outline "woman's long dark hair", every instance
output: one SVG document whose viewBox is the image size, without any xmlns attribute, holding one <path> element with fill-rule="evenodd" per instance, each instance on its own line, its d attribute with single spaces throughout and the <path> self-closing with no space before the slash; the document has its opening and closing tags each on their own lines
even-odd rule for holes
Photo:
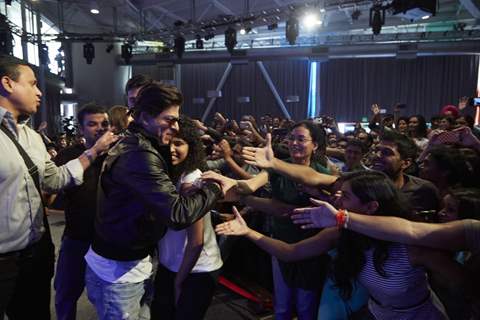
<svg viewBox="0 0 480 320">
<path fill-rule="evenodd" d="M 316 124 L 312 121 L 305 120 L 295 123 L 290 130 L 291 131 L 299 127 L 303 127 L 308 130 L 312 138 L 312 142 L 317 144 L 317 149 L 312 156 L 311 160 L 319 162 L 322 166 L 327 167 L 326 148 L 326 135 L 325 131 L 322 126 Z"/>
<path fill-rule="evenodd" d="M 389 242 L 376 240 L 343 228 L 341 233 L 337 248 L 339 252 L 333 262 L 333 278 L 343 298 L 350 299 L 353 289 L 352 284 L 365 265 L 365 251 L 372 248 L 374 249 L 373 258 L 375 269 L 380 275 L 385 276 L 383 265 L 388 257 Z M 344 183 L 349 183 L 353 194 L 363 203 L 374 201 L 378 201 L 378 208 L 374 214 L 378 216 L 393 216 L 406 217 L 408 213 L 408 208 L 404 199 L 401 193 L 384 173 L 376 171 L 360 171 L 344 176 Z"/>
<path fill-rule="evenodd" d="M 412 118 L 417 118 L 418 122 L 418 125 L 415 131 L 415 136 L 410 136 L 413 138 L 423 138 L 427 137 L 428 129 L 427 124 L 425 118 L 421 115 L 414 115 L 409 117 L 409 121 Z"/>
<path fill-rule="evenodd" d="M 182 115 L 179 120 L 179 131 L 175 137 L 185 141 L 189 147 L 188 154 L 185 160 L 181 163 L 173 167 L 171 177 L 176 183 L 182 174 L 187 174 L 197 169 L 204 170 L 206 169 L 206 157 L 205 148 L 197 128 L 191 119 Z"/>
</svg>

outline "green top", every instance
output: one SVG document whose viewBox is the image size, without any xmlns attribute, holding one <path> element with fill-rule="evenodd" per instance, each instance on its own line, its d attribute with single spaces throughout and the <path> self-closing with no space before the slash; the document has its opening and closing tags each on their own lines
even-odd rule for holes
<svg viewBox="0 0 480 320">
<path fill-rule="evenodd" d="M 305 289 L 321 289 L 329 259 L 327 254 L 316 257 L 292 263 L 279 262 L 280 267 L 284 279 L 287 284 L 292 287 L 297 287 Z M 311 205 L 309 200 L 311 196 L 299 190 L 300 184 L 295 182 L 284 176 L 272 170 L 269 170 L 269 180 L 272 190 L 272 198 L 299 207 L 306 207 Z M 272 233 L 274 238 L 290 243 L 294 243 L 313 236 L 319 232 L 318 230 L 305 230 L 292 223 L 290 217 L 281 217 L 273 216 Z M 321 173 L 330 174 L 329 170 L 316 161 L 312 161 L 310 167 Z M 286 161 L 291 163 L 290 159 Z"/>
</svg>

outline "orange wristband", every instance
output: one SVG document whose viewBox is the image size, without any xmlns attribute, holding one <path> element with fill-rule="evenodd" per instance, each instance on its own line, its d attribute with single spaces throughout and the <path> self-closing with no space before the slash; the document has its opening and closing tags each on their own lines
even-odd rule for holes
<svg viewBox="0 0 480 320">
<path fill-rule="evenodd" d="M 340 228 L 346 228 L 348 220 L 348 214 L 346 210 L 342 209 L 341 209 L 337 211 L 336 217 L 337 227 Z"/>
</svg>

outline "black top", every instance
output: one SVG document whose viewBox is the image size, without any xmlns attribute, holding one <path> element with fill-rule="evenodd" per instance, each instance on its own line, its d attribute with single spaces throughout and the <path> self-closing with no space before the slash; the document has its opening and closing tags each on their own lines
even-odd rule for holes
<svg viewBox="0 0 480 320">
<path fill-rule="evenodd" d="M 63 191 L 65 200 L 65 226 L 64 235 L 72 239 L 86 241 L 92 241 L 94 232 L 94 222 L 96 211 L 97 187 L 103 161 L 106 156 L 100 156 L 85 170 L 83 176 L 84 182 L 82 185 L 69 188 Z M 83 145 L 76 145 L 66 148 L 61 151 L 53 161 L 59 166 L 64 164 L 71 160 L 78 158 L 86 149 Z"/>
<path fill-rule="evenodd" d="M 401 189 L 402 192 L 405 196 L 410 206 L 410 209 L 414 212 L 434 210 L 438 210 L 440 202 L 440 197 L 438 189 L 429 181 L 416 177 L 409 175 L 404 175 L 405 182 Z"/>
</svg>

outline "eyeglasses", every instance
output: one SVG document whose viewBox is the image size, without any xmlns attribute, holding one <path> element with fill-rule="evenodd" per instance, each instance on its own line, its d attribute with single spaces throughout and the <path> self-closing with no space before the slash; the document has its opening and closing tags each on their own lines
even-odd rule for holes
<svg viewBox="0 0 480 320">
<path fill-rule="evenodd" d="M 297 142 L 300 144 L 305 144 L 306 142 L 313 141 L 312 139 L 308 139 L 302 136 L 297 137 L 292 135 L 288 135 L 286 139 L 290 142 L 292 142 L 292 143 L 296 141 Z"/>
</svg>

